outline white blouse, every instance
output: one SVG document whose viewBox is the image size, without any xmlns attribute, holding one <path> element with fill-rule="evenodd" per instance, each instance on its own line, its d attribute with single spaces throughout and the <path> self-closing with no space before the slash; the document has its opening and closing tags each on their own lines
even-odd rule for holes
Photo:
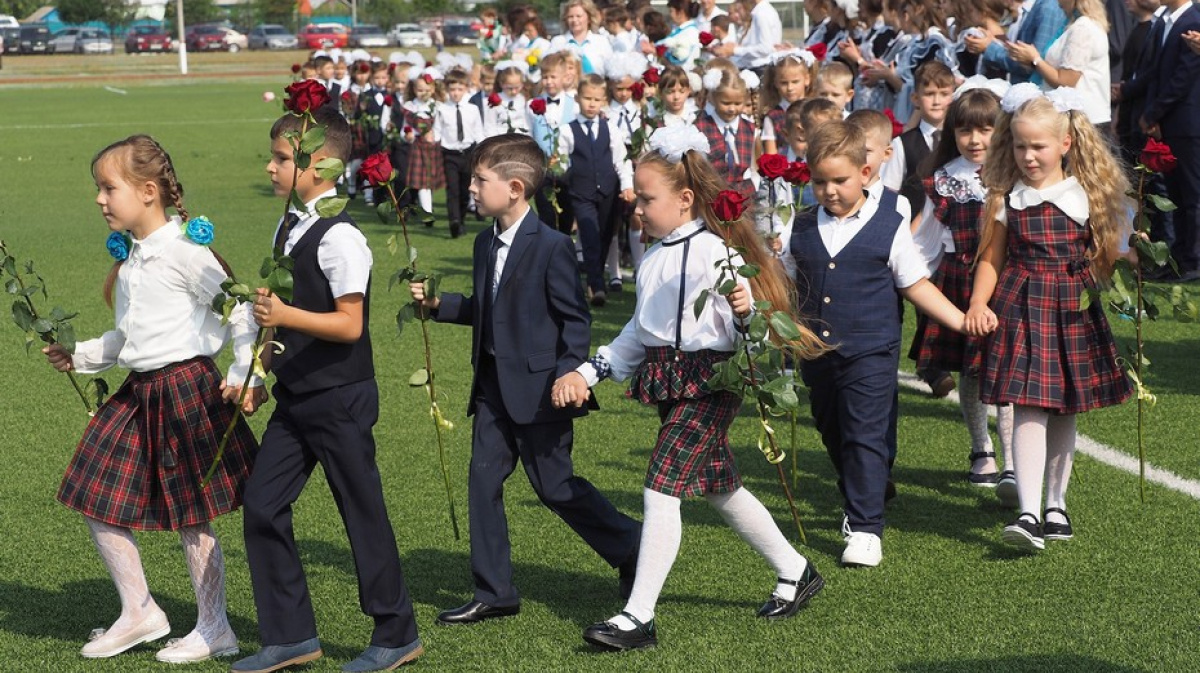
<svg viewBox="0 0 1200 673">
<path fill-rule="evenodd" d="M 526 112 L 527 102 L 523 94 L 519 94 L 511 99 L 501 92 L 501 105 L 494 107 L 487 106 L 485 101 L 484 137 L 491 137 L 511 132 L 529 135 L 529 126 Z"/>
<path fill-rule="evenodd" d="M 231 315 L 228 325 L 221 325 L 221 316 L 212 310 L 211 304 L 227 275 L 211 250 L 185 238 L 179 217 L 173 217 L 163 226 L 142 240 L 133 239 L 128 256 L 119 271 L 115 291 L 115 328 L 97 338 L 77 343 L 73 358 L 74 369 L 83 374 L 95 374 L 116 365 L 137 372 L 147 372 L 200 356 L 214 357 L 224 346 L 232 333 L 235 359 L 228 372 L 226 381 L 231 385 L 241 386 L 250 367 L 250 352 L 257 330 L 248 304 L 240 305 Z M 261 381 L 254 379 L 251 385 L 261 385 Z"/>
<path fill-rule="evenodd" d="M 1084 112 L 1094 125 L 1111 122 L 1111 74 L 1109 66 L 1108 40 L 1106 32 L 1093 20 L 1082 15 L 1069 24 L 1059 38 L 1050 45 L 1045 55 L 1046 62 L 1056 68 L 1073 70 L 1081 73 L 1080 79 L 1074 87 L 1086 100 Z M 1043 88 L 1050 88 L 1043 82 Z"/>
</svg>

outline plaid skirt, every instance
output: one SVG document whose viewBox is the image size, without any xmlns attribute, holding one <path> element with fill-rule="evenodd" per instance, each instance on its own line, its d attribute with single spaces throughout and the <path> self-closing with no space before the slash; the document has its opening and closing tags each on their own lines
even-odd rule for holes
<svg viewBox="0 0 1200 673">
<path fill-rule="evenodd" d="M 407 173 L 408 186 L 413 189 L 445 189 L 445 179 L 442 155 L 437 144 L 424 142 L 419 139 L 411 144 L 411 148 Z"/>
<path fill-rule="evenodd" d="M 726 434 L 740 407 L 741 397 L 726 391 L 712 393 L 703 384 L 713 373 L 714 365 L 729 358 L 731 354 L 713 351 L 685 352 L 677 362 L 674 349 L 669 347 L 652 347 L 647 349 L 647 357 L 632 378 L 627 395 L 644 403 L 658 405 L 661 425 L 644 484 L 648 489 L 675 497 L 698 496 L 708 493 L 729 493 L 741 488 L 741 481 Z"/>
<path fill-rule="evenodd" d="M 981 364 L 980 338 L 973 338 L 946 328 L 935 321 L 928 319 L 920 344 L 916 360 L 918 369 L 931 369 L 960 372 L 973 376 L 977 375 Z M 968 308 L 973 279 L 971 256 L 960 253 L 948 253 L 943 258 L 933 279 L 935 286 L 957 307 L 965 312 Z"/>
<path fill-rule="evenodd" d="M 205 488 L 200 485 L 215 456 L 221 436 L 234 416 L 234 407 L 221 399 L 219 387 L 223 377 L 210 358 L 199 357 L 149 372 L 132 372 L 119 389 L 99 409 L 88 426 L 61 483 L 57 497 L 66 506 L 111 525 L 142 530 L 171 530 L 203 524 L 240 507 L 243 484 L 249 475 L 257 443 L 248 425 L 241 419 L 228 444 L 222 462 Z"/>
<path fill-rule="evenodd" d="M 1080 298 L 1085 288 L 1096 287 L 1086 260 L 1068 262 L 1010 259 L 1000 277 L 991 305 L 998 318 L 998 328 L 984 341 L 981 376 L 981 400 L 988 404 L 1015 404 L 1045 409 L 1061 414 L 1071 414 L 1123 403 L 1133 390 L 1117 360 L 1117 350 L 1100 302 L 1094 302 L 1084 311 L 1080 311 Z"/>
</svg>

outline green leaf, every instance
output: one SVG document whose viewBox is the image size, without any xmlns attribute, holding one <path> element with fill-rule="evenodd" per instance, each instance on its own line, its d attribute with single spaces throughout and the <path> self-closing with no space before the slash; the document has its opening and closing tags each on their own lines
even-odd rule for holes
<svg viewBox="0 0 1200 673">
<path fill-rule="evenodd" d="M 10 294 L 18 294 L 20 291 L 20 285 L 16 279 L 11 279 L 7 281 L 6 286 L 6 291 Z"/>
<path fill-rule="evenodd" d="M 220 293 L 214 296 L 210 304 L 210 307 L 213 312 L 219 315 L 223 313 L 223 307 L 227 299 L 226 295 Z"/>
<path fill-rule="evenodd" d="M 300 170 L 302 172 L 309 168 L 311 164 L 311 154 L 303 151 L 299 151 L 294 154 L 294 161 L 296 165 Z"/>
<path fill-rule="evenodd" d="M 276 265 L 283 269 L 290 271 L 294 271 L 295 260 L 291 256 L 285 255 L 281 255 L 276 259 L 274 260 Z"/>
<path fill-rule="evenodd" d="M 16 294 L 27 297 L 31 297 L 39 291 L 40 287 L 36 285 L 31 285 L 24 288 Z"/>
<path fill-rule="evenodd" d="M 386 246 L 389 252 L 389 254 L 394 256 L 398 248 L 398 238 L 396 234 L 390 234 L 386 240 Z"/>
<path fill-rule="evenodd" d="M 57 341 L 69 352 L 74 352 L 76 344 L 76 336 L 72 325 L 68 322 L 60 322 L 57 327 Z"/>
<path fill-rule="evenodd" d="M 316 210 L 319 215 L 324 218 L 331 218 L 340 214 L 345 208 L 349 201 L 348 197 L 336 196 L 320 199 L 316 204 Z"/>
<path fill-rule="evenodd" d="M 780 338 L 785 341 L 792 341 L 797 339 L 801 336 L 799 329 L 789 315 L 784 312 L 776 311 L 770 315 L 769 320 L 772 331 Z"/>
<path fill-rule="evenodd" d="M 701 291 L 694 304 L 693 308 L 695 319 L 698 321 L 704 310 L 710 293 L 710 290 L 706 288 Z"/>
<path fill-rule="evenodd" d="M 775 402 L 774 408 L 778 411 L 787 412 L 799 410 L 799 398 L 794 388 L 789 386 L 787 389 L 773 395 Z"/>
<path fill-rule="evenodd" d="M 751 318 L 748 331 L 749 339 L 753 342 L 758 343 L 766 339 L 768 332 L 768 325 L 767 320 L 764 314 L 760 312 L 755 312 Z"/>
<path fill-rule="evenodd" d="M 259 271 L 259 276 L 264 279 L 267 278 L 275 266 L 276 263 L 272 256 L 269 256 L 264 258 Z M 231 287 L 234 283 L 233 279 L 227 281 Z M 223 284 L 223 289 L 226 289 Z"/>
<path fill-rule="evenodd" d="M 46 319 L 38 318 L 33 321 L 31 325 L 31 329 L 38 334 L 41 335 L 49 334 L 53 331 L 54 327 L 52 323 Z"/>
<path fill-rule="evenodd" d="M 12 306 L 12 312 L 14 321 L 19 328 L 23 331 L 30 331 L 34 318 L 26 302 L 17 299 Z"/>
<path fill-rule="evenodd" d="M 298 193 L 293 189 L 290 194 L 290 203 L 291 207 L 301 213 L 305 213 L 307 209 L 305 203 L 300 198 Z"/>
<path fill-rule="evenodd" d="M 760 274 L 760 270 L 756 265 L 750 264 L 745 264 L 737 269 L 739 275 L 745 278 L 753 278 Z"/>
<path fill-rule="evenodd" d="M 1080 311 L 1086 311 L 1090 306 L 1094 298 L 1098 298 L 1099 291 L 1091 288 L 1085 288 L 1081 294 L 1080 301 Z"/>
<path fill-rule="evenodd" d="M 411 375 L 409 379 L 409 385 L 413 387 L 418 387 L 426 385 L 430 379 L 427 370 L 424 368 L 420 368 Z"/>
<path fill-rule="evenodd" d="M 394 205 L 389 198 L 376 205 L 376 213 L 382 222 L 386 224 L 392 221 L 396 218 L 396 213 Z"/>
<path fill-rule="evenodd" d="M 300 149 L 302 153 L 312 154 L 317 152 L 324 145 L 326 138 L 325 126 L 315 126 L 307 130 L 301 138 L 300 143 Z"/>
<path fill-rule="evenodd" d="M 94 387 L 96 404 L 97 407 L 101 405 L 110 392 L 110 388 L 105 379 L 101 378 L 94 378 L 91 383 Z"/>
<path fill-rule="evenodd" d="M 332 157 L 325 157 L 318 161 L 313 167 L 324 180 L 335 181 L 344 175 L 345 167 L 344 163 L 339 159 Z"/>
<path fill-rule="evenodd" d="M 717 291 L 720 294 L 724 296 L 729 295 L 737 287 L 737 283 L 735 279 L 729 278 L 719 284 Z"/>
<path fill-rule="evenodd" d="M 18 276 L 17 272 L 16 261 L 12 256 L 5 256 L 3 260 L 3 268 L 5 272 L 14 277 Z"/>
<path fill-rule="evenodd" d="M 397 333 L 398 336 L 403 333 L 404 327 L 406 323 L 412 321 L 416 316 L 416 302 L 410 302 L 401 306 L 396 315 Z"/>
<path fill-rule="evenodd" d="M 437 297 L 441 280 L 441 277 L 435 274 L 430 274 L 425 278 L 426 295 L 430 297 Z"/>
<path fill-rule="evenodd" d="M 232 298 L 227 298 L 223 303 L 220 309 L 220 313 L 222 317 L 222 324 L 228 324 L 233 310 L 237 306 L 237 301 Z"/>
<path fill-rule="evenodd" d="M 293 277 L 291 272 L 286 269 L 277 267 L 266 279 L 268 288 L 285 301 L 289 302 L 292 300 L 293 284 Z"/>
<path fill-rule="evenodd" d="M 1146 194 L 1147 199 L 1153 207 L 1161 212 L 1170 212 L 1176 210 L 1177 207 L 1169 198 L 1154 194 Z"/>
<path fill-rule="evenodd" d="M 771 302 L 767 300 L 758 300 L 753 303 L 755 310 L 759 312 L 764 312 L 772 308 Z"/>
<path fill-rule="evenodd" d="M 72 319 L 78 315 L 78 313 L 68 313 L 60 307 L 55 306 L 50 312 L 49 319 L 56 322 L 59 322 Z"/>
</svg>

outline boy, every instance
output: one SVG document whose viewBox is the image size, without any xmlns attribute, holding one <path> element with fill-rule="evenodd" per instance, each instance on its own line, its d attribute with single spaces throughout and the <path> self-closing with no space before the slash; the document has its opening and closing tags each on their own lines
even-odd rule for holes
<svg viewBox="0 0 1200 673">
<path fill-rule="evenodd" d="M 606 82 L 599 74 L 583 75 L 578 91 L 577 98 L 580 114 L 563 132 L 560 139 L 563 153 L 569 157 L 566 181 L 583 254 L 588 296 L 593 307 L 605 306 L 607 296 L 603 266 L 614 237 L 612 216 L 615 196 L 619 195 L 626 204 L 635 199 L 632 188 L 632 165 L 628 157 L 626 146 L 627 136 L 614 120 L 601 118 L 600 113 L 608 104 Z"/>
<path fill-rule="evenodd" d="M 783 136 L 786 140 L 788 147 L 785 155 L 789 162 L 801 161 L 805 160 L 807 144 L 803 122 L 803 110 L 806 99 L 800 99 L 790 104 L 785 112 L 784 127 L 781 131 Z"/>
<path fill-rule="evenodd" d="M 387 103 L 389 75 L 386 62 L 377 61 L 369 64 L 369 87 L 358 97 L 358 112 L 362 118 L 362 125 L 365 129 L 366 151 L 367 156 L 384 150 L 387 140 L 384 129 L 392 114 L 392 106 Z M 373 206 L 376 201 L 374 189 L 368 186 L 364 192 L 364 199 L 367 206 Z M 349 183 L 353 186 L 358 176 L 352 175 Z M 353 199 L 354 190 L 348 190 Z"/>
<path fill-rule="evenodd" d="M 574 218 L 566 191 L 565 173 L 565 158 L 561 146 L 561 136 L 565 131 L 565 127 L 578 116 L 578 106 L 573 95 L 567 92 L 567 88 L 572 80 L 570 71 L 571 65 L 569 52 L 561 51 L 546 55 L 541 62 L 541 81 L 543 94 L 529 101 L 528 125 L 531 135 L 549 161 L 550 168 L 541 186 L 536 190 L 535 201 L 538 218 L 559 230 L 569 234 Z M 555 208 L 547 193 L 552 192 L 559 209 Z M 540 115 L 536 109 L 544 110 Z"/>
<path fill-rule="evenodd" d="M 843 118 L 849 115 L 849 108 L 854 96 L 855 91 L 853 85 L 854 76 L 849 67 L 839 61 L 832 61 L 822 65 L 816 78 L 814 95 L 834 102 L 842 112 Z"/>
<path fill-rule="evenodd" d="M 325 85 L 330 94 L 331 100 L 335 102 L 339 100 L 342 91 L 341 86 L 335 79 L 335 66 L 332 58 L 326 55 L 320 55 L 313 58 L 312 61 L 317 73 L 317 79 L 321 80 Z"/>
<path fill-rule="evenodd" d="M 475 151 L 471 190 L 481 214 L 496 218 L 495 225 L 478 234 L 474 245 L 474 296 L 449 293 L 427 297 L 424 283 L 410 283 L 411 295 L 431 310 L 435 321 L 472 325 L 474 378 L 467 414 L 475 416 L 469 486 L 471 564 L 475 585 L 473 601 L 438 615 L 439 625 L 470 624 L 519 613 L 520 601 L 512 576 L 511 551 L 503 502 L 503 484 L 520 459 L 538 497 L 612 566 L 619 568 L 621 596 L 628 597 L 636 567 L 641 525 L 619 512 L 593 485 L 572 473 L 572 419 L 587 413 L 585 408 L 554 409 L 549 396 L 554 381 L 583 363 L 589 354 L 590 318 L 584 303 L 571 239 L 540 222 L 527 203 L 529 193 L 543 183 L 544 157 L 536 142 L 527 136 L 508 134 L 485 139 Z"/>
<path fill-rule="evenodd" d="M 434 135 L 441 140 L 441 151 L 446 182 L 446 197 L 450 234 L 452 238 L 457 238 L 464 233 L 464 217 L 468 203 L 468 190 L 470 182 L 469 157 L 472 148 L 484 139 L 483 121 L 479 109 L 466 100 L 469 76 L 464 70 L 454 68 L 445 75 L 446 102 L 439 104 L 435 113 Z"/>
<path fill-rule="evenodd" d="M 369 322 L 371 254 L 364 237 L 346 212 L 326 219 L 313 212 L 318 200 L 336 195 L 335 183 L 322 178 L 316 170 L 305 170 L 293 181 L 293 152 L 287 134 L 301 132 L 302 118 L 286 113 L 271 128 L 271 158 L 266 168 L 277 196 L 287 196 L 293 187 L 307 210 L 291 209 L 275 234 L 275 247 L 294 259 L 294 289 L 290 303 L 259 288 L 253 314 L 260 325 L 274 330 L 273 338 L 284 345 L 268 364 L 276 375 L 276 407 L 266 429 L 244 497 L 245 538 L 262 644 L 260 652 L 232 664 L 235 672 L 276 670 L 322 657 L 313 610 L 292 528 L 292 507 L 315 465 L 321 464 L 345 525 L 358 575 L 360 608 L 376 622 L 369 647 L 343 671 L 390 670 L 423 654 L 376 463 L 372 429 L 378 414 L 378 392 L 374 378 Z M 351 145 L 349 125 L 334 108 L 322 107 L 313 113 L 316 123 L 325 127 L 325 144 L 311 156 L 313 164 L 328 156 L 346 161 Z"/>
<path fill-rule="evenodd" d="M 823 208 L 801 212 L 794 222 L 790 249 L 796 261 L 801 313 L 812 318 L 825 342 L 838 346 L 834 351 L 801 365 L 802 379 L 810 387 L 811 413 L 839 477 L 838 486 L 844 497 L 846 546 L 840 561 L 847 566 L 877 566 L 882 559 L 883 508 L 890 471 L 889 428 L 895 394 L 901 324 L 897 292 L 947 327 L 961 331 L 966 317 L 928 281 L 928 270 L 898 212 L 886 210 L 863 192 L 872 169 L 867 163 L 864 135 L 854 126 L 834 120 L 808 133 L 808 159 L 815 196 Z"/>
<path fill-rule="evenodd" d="M 713 18 L 711 22 L 711 33 L 719 44 L 732 44 L 736 45 L 737 41 L 736 31 L 732 29 L 732 22 L 728 15 L 723 14 Z"/>
<path fill-rule="evenodd" d="M 842 108 L 838 107 L 836 103 L 825 98 L 809 98 L 796 102 L 803 103 L 800 113 L 801 127 L 805 134 L 810 134 L 825 123 L 842 120 Z"/>
</svg>

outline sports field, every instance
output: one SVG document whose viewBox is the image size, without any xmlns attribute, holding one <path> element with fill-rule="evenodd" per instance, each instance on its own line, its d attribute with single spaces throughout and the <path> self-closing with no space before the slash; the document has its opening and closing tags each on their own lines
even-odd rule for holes
<svg viewBox="0 0 1200 673">
<path fill-rule="evenodd" d="M 831 466 L 805 414 L 795 432 L 798 502 L 808 534 L 806 553 L 827 578 L 827 588 L 794 620 L 766 624 L 753 615 L 773 585 L 771 570 L 702 502 L 684 503 L 684 544 L 659 606 L 660 648 L 622 655 L 594 653 L 580 641 L 581 628 L 620 610 L 615 574 L 537 501 L 519 470 L 510 481 L 507 500 L 523 612 L 517 617 L 465 628 L 434 627 L 436 612 L 471 598 L 467 542 L 452 539 L 425 392 L 406 383 L 422 359 L 418 329 L 397 337 L 393 317 L 408 292 L 387 291 L 386 277 L 400 266 L 384 244 L 397 227 L 381 222 L 358 201 L 351 206 L 376 255 L 372 326 L 382 409 L 376 433 L 386 495 L 427 651 L 418 669 L 496 671 L 644 670 L 649 671 L 1191 671 L 1200 669 L 1200 509 L 1194 497 L 1152 483 L 1140 504 L 1136 476 L 1080 456 L 1068 499 L 1077 537 L 1030 558 L 1000 544 L 999 531 L 1012 517 L 987 491 L 966 484 L 968 440 L 956 406 L 902 387 L 897 498 L 889 505 L 883 564 L 877 569 L 840 570 L 840 503 Z M 261 97 L 286 85 L 286 57 L 265 66 L 282 74 L 163 81 L 112 79 L 105 73 L 45 86 L 0 85 L 0 235 L 21 260 L 32 258 L 48 284 L 52 303 L 80 313 L 74 324 L 81 339 L 112 327 L 99 290 L 111 260 L 103 247 L 108 232 L 95 206 L 89 163 L 97 149 L 135 132 L 151 133 L 172 153 L 192 215 L 206 214 L 218 227 L 214 245 L 241 275 L 254 278 L 281 210 L 265 177 L 269 125 L 281 110 Z M 106 661 L 84 661 L 77 653 L 90 629 L 108 625 L 120 610 L 115 592 L 78 515 L 55 503 L 54 491 L 87 420 L 66 379 L 24 348 L 24 339 L 4 313 L 0 341 L 0 671 L 164 671 L 148 646 Z M 318 470 L 296 507 L 296 530 L 314 598 L 325 656 L 308 670 L 333 671 L 365 647 L 371 626 L 358 610 L 354 567 L 334 505 Z M 1200 487 L 1200 327 L 1165 322 L 1150 324 L 1151 386 L 1160 398 L 1147 430 L 1147 459 Z M 622 509 L 640 517 L 642 479 L 658 423 L 654 412 L 624 399 L 622 387 L 608 383 L 597 389 L 603 410 L 576 424 L 576 466 Z M 434 324 L 435 366 L 449 419 L 452 480 L 464 536 L 470 425 L 464 411 L 470 380 L 468 329 Z M 177 536 L 150 533 L 139 537 L 151 587 L 179 637 L 192 628 L 195 604 Z M 258 649 L 258 638 L 239 514 L 215 522 L 227 555 L 230 615 L 244 653 Z M 423 266 L 445 274 L 444 289 L 463 290 L 469 285 L 470 239 L 449 240 L 444 222 L 414 231 Z M 774 472 L 754 447 L 756 423 L 745 412 L 731 436 L 747 483 L 795 538 Z M 1135 408 L 1127 405 L 1080 417 L 1080 432 L 1135 457 Z M 593 345 L 614 337 L 633 310 L 628 289 L 594 314 Z M 195 665 L 197 671 L 226 670 L 226 661 Z M 1114 326 L 1124 343 L 1133 330 L 1124 322 Z M 269 406 L 252 423 L 261 432 Z M 114 371 L 105 376 L 115 386 L 124 374 Z M 18 60 L 6 58 L 3 81 Z M 793 442 L 785 422 L 781 440 Z"/>
</svg>

